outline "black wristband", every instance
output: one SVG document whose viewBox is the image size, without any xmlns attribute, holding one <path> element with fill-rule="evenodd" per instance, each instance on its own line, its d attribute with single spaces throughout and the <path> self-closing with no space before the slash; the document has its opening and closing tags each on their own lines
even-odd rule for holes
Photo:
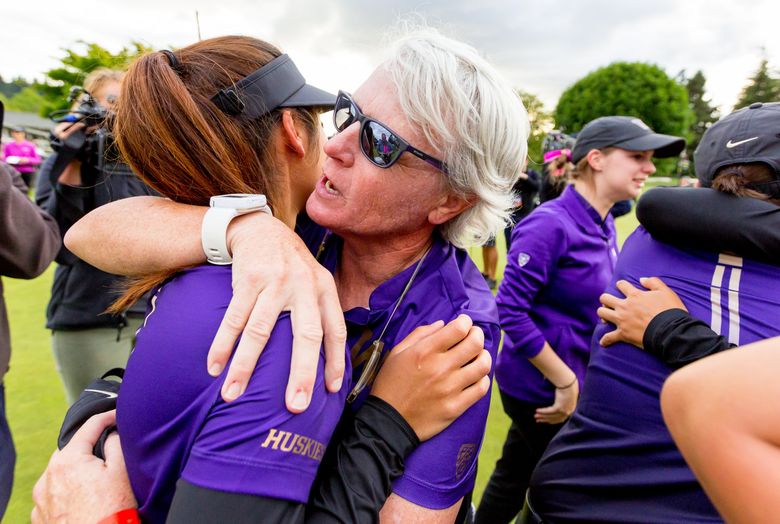
<svg viewBox="0 0 780 524">
<path fill-rule="evenodd" d="M 398 456 L 405 457 L 420 445 L 420 441 L 415 432 L 399 412 L 388 403 L 376 396 L 370 395 L 355 415 L 357 419 L 365 423 L 367 427 L 383 429 L 379 435 Z"/>
</svg>

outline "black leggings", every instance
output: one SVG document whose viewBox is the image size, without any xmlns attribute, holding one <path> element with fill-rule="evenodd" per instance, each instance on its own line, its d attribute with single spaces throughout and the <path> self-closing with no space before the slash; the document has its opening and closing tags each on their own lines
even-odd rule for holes
<svg viewBox="0 0 780 524">
<path fill-rule="evenodd" d="M 508 524 L 520 512 L 532 472 L 549 443 L 563 424 L 553 425 L 535 422 L 534 417 L 535 410 L 542 406 L 530 404 L 500 392 L 504 410 L 512 420 L 503 449 L 501 458 L 499 459 L 487 485 L 476 513 L 475 524 Z"/>
</svg>

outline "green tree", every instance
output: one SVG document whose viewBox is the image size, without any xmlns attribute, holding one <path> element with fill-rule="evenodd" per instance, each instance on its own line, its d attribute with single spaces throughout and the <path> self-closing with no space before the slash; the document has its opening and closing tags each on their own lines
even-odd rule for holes
<svg viewBox="0 0 780 524">
<path fill-rule="evenodd" d="M 689 106 L 686 89 L 669 76 L 659 67 L 652 64 L 633 62 L 616 62 L 590 73 L 565 90 L 560 99 L 553 115 L 557 126 L 568 133 L 576 133 L 588 122 L 601 116 L 616 115 L 634 116 L 640 118 L 656 132 L 687 137 L 693 116 Z M 674 169 L 675 159 L 656 161 L 659 174 L 670 174 Z"/>
<path fill-rule="evenodd" d="M 688 158 L 693 160 L 693 153 L 700 142 L 702 136 L 709 126 L 719 118 L 718 110 L 714 107 L 706 96 L 705 84 L 706 80 L 702 72 L 699 70 L 691 78 L 685 78 L 684 73 L 682 75 L 683 84 L 687 90 L 689 102 L 693 117 L 689 130 L 689 138 L 686 149 Z"/>
<path fill-rule="evenodd" d="M 28 81 L 21 77 L 17 77 L 13 78 L 10 82 L 6 82 L 0 75 L 0 93 L 6 97 L 6 100 L 9 99 L 21 91 L 25 88 L 31 86 L 31 85 Z"/>
<path fill-rule="evenodd" d="M 780 101 L 780 78 L 774 77 L 769 69 L 768 61 L 765 57 L 760 63 L 759 67 L 754 75 L 748 79 L 748 82 L 743 89 L 735 106 L 735 110 L 746 106 L 756 102 L 767 102 Z"/>
<path fill-rule="evenodd" d="M 528 141 L 528 153 L 529 161 L 537 164 L 541 164 L 541 145 L 544 137 L 553 127 L 552 114 L 546 110 L 541 100 L 534 94 L 519 90 L 516 90 L 517 95 L 521 98 L 529 117 L 530 127 L 530 135 Z"/>
<path fill-rule="evenodd" d="M 8 110 L 21 112 L 36 113 L 40 112 L 45 102 L 45 100 L 36 87 L 30 86 L 24 88 L 8 100 L 6 107 Z"/>
<path fill-rule="evenodd" d="M 78 46 L 82 49 L 64 49 L 65 56 L 61 59 L 62 65 L 46 72 L 47 81 L 39 86 L 40 91 L 45 100 L 40 113 L 45 116 L 55 110 L 68 108 L 67 98 L 71 87 L 81 85 L 88 74 L 95 69 L 102 67 L 120 70 L 126 69 L 130 62 L 135 58 L 152 49 L 138 42 L 133 42 L 128 46 L 124 47 L 117 53 L 112 53 L 98 44 L 79 41 Z"/>
</svg>

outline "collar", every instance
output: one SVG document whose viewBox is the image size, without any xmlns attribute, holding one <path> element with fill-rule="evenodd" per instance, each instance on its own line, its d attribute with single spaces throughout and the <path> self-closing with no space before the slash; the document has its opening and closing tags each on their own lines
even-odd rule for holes
<svg viewBox="0 0 780 524">
<path fill-rule="evenodd" d="M 608 238 L 614 236 L 614 221 L 610 212 L 602 221 L 601 216 L 585 198 L 577 192 L 573 185 L 569 185 L 565 189 L 562 195 L 559 197 L 565 205 L 566 209 L 581 229 L 588 231 L 596 232 L 602 236 Z"/>
<path fill-rule="evenodd" d="M 360 324 L 366 324 L 375 322 L 377 318 L 388 315 L 405 287 L 419 261 L 415 261 L 410 266 L 381 284 L 372 292 L 369 298 L 369 308 L 357 307 L 345 312 L 345 317 L 348 321 Z M 432 246 L 404 301 L 412 301 L 414 296 L 419 289 L 425 286 L 425 281 L 438 270 L 453 247 L 441 237 L 438 233 L 434 233 Z M 321 263 L 330 271 L 334 273 L 343 245 L 343 240 L 335 234 L 331 234 L 320 259 Z"/>
</svg>

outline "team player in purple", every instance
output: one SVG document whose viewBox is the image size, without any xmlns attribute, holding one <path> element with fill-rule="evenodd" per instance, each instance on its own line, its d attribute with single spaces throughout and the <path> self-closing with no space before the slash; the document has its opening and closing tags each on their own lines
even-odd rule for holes
<svg viewBox="0 0 780 524">
<path fill-rule="evenodd" d="M 512 421 L 502 453 L 485 491 L 477 513 L 478 523 L 507 523 L 520 511 L 531 472 L 551 439 L 574 410 L 588 360 L 591 336 L 597 323 L 598 298 L 611 279 L 617 254 L 615 226 L 609 210 L 617 201 L 637 197 L 646 179 L 655 171 L 652 156 L 673 156 L 684 148 L 684 139 L 655 133 L 636 117 L 610 116 L 591 121 L 579 134 L 571 156 L 576 166 L 573 185 L 568 186 L 560 197 L 542 205 L 515 229 L 504 278 L 496 298 L 504 336 L 503 348 L 497 361 L 496 375 L 504 407 Z"/>
<path fill-rule="evenodd" d="M 780 312 L 780 267 L 741 257 L 740 241 L 717 245 L 731 254 L 677 247 L 657 241 L 641 226 L 625 243 L 611 285 L 602 300 L 609 307 L 601 312 L 602 317 L 615 320 L 621 306 L 620 293 L 636 300 L 641 277 L 655 275 L 680 297 L 678 307 L 656 316 L 639 339 L 633 341 L 648 351 L 619 341 L 605 348 L 595 341 L 613 342 L 608 324 L 596 330 L 584 393 L 570 422 L 556 435 L 535 471 L 528 494 L 529 518 L 555 522 L 718 522 L 722 520 L 683 459 L 665 427 L 659 405 L 660 388 L 673 369 L 703 355 L 780 334 L 776 320 Z M 758 104 L 733 113 L 710 127 L 695 154 L 697 174 L 704 185 L 728 193 L 780 203 L 780 140 L 775 134 L 780 121 L 780 104 Z M 641 281 L 652 290 L 646 294 L 666 292 L 659 281 L 651 279 Z M 753 227 L 736 222 L 726 228 L 725 239 L 732 238 L 731 233 Z M 701 323 L 707 323 L 711 329 L 701 329 Z M 617 341 L 626 338 L 625 333 L 617 335 Z M 700 228 L 709 228 L 710 224 L 698 223 Z"/>
<path fill-rule="evenodd" d="M 333 234 L 304 219 L 298 222 L 299 233 L 326 266 L 334 270 L 341 303 L 346 315 L 354 376 L 344 426 L 350 428 L 372 402 L 370 395 L 380 388 L 386 369 L 407 354 L 386 354 L 417 326 L 468 315 L 479 328 L 471 330 L 494 356 L 499 342 L 498 318 L 493 298 L 467 254 L 457 247 L 480 241 L 502 229 L 511 207 L 511 189 L 522 165 L 528 131 L 526 112 L 510 87 L 472 48 L 432 33 L 402 39 L 392 56 L 352 95 L 339 93 L 333 118 L 339 133 L 326 144 L 323 175 L 305 206 L 310 217 Z M 406 458 L 404 474 L 395 481 L 379 517 L 401 521 L 454 522 L 472 488 L 489 402 L 486 396 L 441 433 L 421 445 Z M 202 260 L 202 253 L 172 249 L 183 233 L 163 227 L 189 213 L 199 223 L 203 211 L 176 208 L 166 219 L 159 219 L 172 205 L 145 200 L 139 203 L 156 214 L 146 227 L 138 228 L 139 213 L 114 207 L 102 217 L 112 221 L 129 219 L 139 231 L 137 244 L 127 237 L 112 250 L 119 260 L 107 265 L 86 248 L 112 241 L 95 221 L 85 223 L 86 243 L 74 249 L 102 267 L 128 272 L 127 261 L 150 243 L 161 242 L 168 251 L 160 262 L 144 260 L 142 267 L 184 265 Z M 428 368 L 441 375 L 463 376 L 464 370 L 417 361 L 403 374 L 395 374 L 391 387 L 399 388 Z M 266 216 L 248 224 L 263 224 L 252 236 L 233 235 L 233 280 L 241 283 L 243 277 L 237 274 L 242 240 L 255 246 L 267 230 Z M 449 410 L 464 388 L 475 390 L 474 399 L 488 390 L 487 378 L 468 388 L 474 379 L 448 391 L 442 409 Z M 388 158 L 374 150 L 374 139 L 384 133 L 395 148 Z M 341 465 L 342 456 L 337 454 L 319 470 L 325 477 Z M 403 405 L 413 399 L 403 398 L 395 405 L 404 417 L 416 407 Z M 476 353 L 479 366 L 489 362 L 489 353 Z M 247 265 L 262 268 L 267 259 L 250 260 Z M 417 389 L 435 395 L 423 382 Z M 254 379 L 238 401 L 253 390 Z M 206 504 L 191 496 L 190 505 Z M 356 520 L 348 514 L 341 514 L 343 521 Z M 374 389 L 373 376 L 381 365 Z M 344 440 L 340 431 L 335 443 Z M 151 258 L 158 251 L 151 245 Z"/>
</svg>

